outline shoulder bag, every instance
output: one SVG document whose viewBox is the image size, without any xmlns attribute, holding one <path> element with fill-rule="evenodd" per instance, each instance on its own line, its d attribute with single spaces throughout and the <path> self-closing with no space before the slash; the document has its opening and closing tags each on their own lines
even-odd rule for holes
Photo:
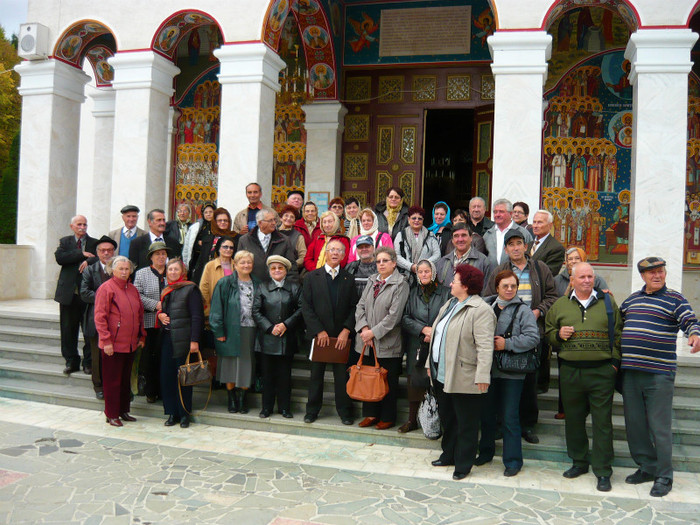
<svg viewBox="0 0 700 525">
<path fill-rule="evenodd" d="M 510 350 L 494 351 L 494 360 L 498 369 L 502 372 L 511 373 L 529 373 L 538 370 L 540 362 L 539 357 L 539 348 L 537 346 L 525 352 L 518 353 Z M 506 340 L 512 336 L 513 327 L 519 308 L 524 305 L 520 304 L 516 308 L 511 320 L 503 336 Z"/>
<path fill-rule="evenodd" d="M 351 398 L 359 401 L 370 402 L 377 402 L 382 400 L 388 393 L 389 388 L 387 378 L 388 371 L 379 365 L 374 341 L 364 345 L 357 364 L 348 368 L 349 378 L 346 387 L 347 394 Z M 365 349 L 369 346 L 374 352 L 374 365 L 366 365 L 362 364 Z"/>
<path fill-rule="evenodd" d="M 181 403 L 183 407 L 185 406 L 183 401 L 181 387 L 184 386 L 193 386 L 202 383 L 209 382 L 209 394 L 203 410 L 206 410 L 211 396 L 212 382 L 212 375 L 208 361 L 203 360 L 201 352 L 198 351 L 199 360 L 194 362 L 190 362 L 191 353 L 187 353 L 186 362 L 178 368 L 178 389 Z M 185 409 L 188 414 L 191 414 Z"/>
</svg>

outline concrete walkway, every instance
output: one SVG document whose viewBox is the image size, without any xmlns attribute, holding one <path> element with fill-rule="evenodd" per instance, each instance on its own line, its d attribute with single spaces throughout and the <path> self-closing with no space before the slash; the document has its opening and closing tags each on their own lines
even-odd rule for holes
<svg viewBox="0 0 700 525">
<path fill-rule="evenodd" d="M 354 524 L 562 523 L 631 524 L 697 523 L 700 515 L 700 475 L 677 472 L 672 493 L 660 500 L 647 495 L 651 485 L 627 486 L 623 479 L 632 469 L 615 469 L 612 493 L 597 493 L 592 473 L 570 481 L 560 476 L 569 464 L 527 460 L 522 472 L 514 478 L 503 478 L 500 461 L 476 468 L 463 482 L 451 481 L 452 469 L 429 466 L 436 453 L 429 450 L 332 440 L 193 424 L 189 429 L 165 428 L 160 418 L 142 418 L 119 429 L 105 425 L 103 414 L 95 411 L 0 398 L 0 523 L 62 524 L 211 523 L 251 525 Z"/>
</svg>

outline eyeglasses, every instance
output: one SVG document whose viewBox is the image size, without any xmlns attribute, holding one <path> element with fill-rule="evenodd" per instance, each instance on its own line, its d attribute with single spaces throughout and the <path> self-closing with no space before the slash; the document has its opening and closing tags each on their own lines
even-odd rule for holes
<svg viewBox="0 0 700 525">
<path fill-rule="evenodd" d="M 330 248 L 332 249 L 327 249 L 327 252 L 330 253 L 334 253 L 339 254 L 344 252 L 344 250 L 335 248 Z"/>
<path fill-rule="evenodd" d="M 376 259 L 376 264 L 386 264 L 392 262 L 392 260 L 390 259 Z"/>
<path fill-rule="evenodd" d="M 415 221 L 422 221 L 424 220 L 423 217 L 419 216 L 415 217 L 411 217 L 410 220 Z"/>
<path fill-rule="evenodd" d="M 231 245 L 223 245 L 219 248 L 222 250 L 232 250 L 235 248 Z"/>
<path fill-rule="evenodd" d="M 259 223 L 263 222 L 267 223 L 271 222 L 275 222 L 275 219 L 273 218 L 269 219 L 266 219 L 258 221 Z"/>
</svg>

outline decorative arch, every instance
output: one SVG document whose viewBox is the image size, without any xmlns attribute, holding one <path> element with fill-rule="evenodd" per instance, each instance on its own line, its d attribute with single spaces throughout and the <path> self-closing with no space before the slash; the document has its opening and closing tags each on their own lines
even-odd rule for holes
<svg viewBox="0 0 700 525">
<path fill-rule="evenodd" d="M 87 59 L 94 71 L 96 83 L 98 87 L 110 86 L 114 76 L 114 72 L 112 66 L 108 64 L 107 59 L 116 53 L 116 40 L 112 31 L 107 26 L 96 20 L 87 19 L 75 23 L 65 30 L 57 42 L 53 54 L 53 58 L 80 69 L 82 65 L 83 59 Z"/>
<path fill-rule="evenodd" d="M 631 32 L 636 31 L 641 25 L 639 14 L 634 6 L 627 0 L 590 0 L 586 2 L 581 2 L 581 0 L 558 0 L 551 5 L 544 18 L 541 28 L 543 30 L 548 31 L 553 23 L 563 14 L 569 11 L 583 7 L 596 7 L 611 10 L 620 16 L 624 21 Z"/>
<path fill-rule="evenodd" d="M 691 21 L 700 11 L 700 0 L 696 0 L 696 2 L 692 9 L 691 9 L 689 14 L 685 25 L 686 27 L 690 27 Z"/>
<path fill-rule="evenodd" d="M 215 18 L 205 12 L 197 10 L 183 10 L 175 13 L 161 23 L 154 36 L 151 43 L 151 49 L 155 52 L 168 59 L 174 61 L 176 57 L 177 48 L 181 40 L 193 29 L 209 25 L 216 25 L 223 39 L 224 33 L 220 25 Z"/>
<path fill-rule="evenodd" d="M 280 46 L 280 41 L 285 22 L 290 14 L 294 17 L 302 38 L 304 52 L 311 82 L 314 88 L 314 95 L 316 99 L 336 99 L 338 95 L 338 71 L 332 37 L 333 33 L 324 9 L 318 0 L 271 0 L 265 18 L 265 22 L 262 33 L 262 41 L 278 53 Z"/>
</svg>

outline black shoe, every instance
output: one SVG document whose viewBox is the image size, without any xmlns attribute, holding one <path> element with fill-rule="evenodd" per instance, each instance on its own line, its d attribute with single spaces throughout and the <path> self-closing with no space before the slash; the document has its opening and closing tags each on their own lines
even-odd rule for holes
<svg viewBox="0 0 700 525">
<path fill-rule="evenodd" d="M 176 416 L 170 415 L 164 424 L 166 426 L 173 426 L 179 423 L 180 421 L 180 417 Z"/>
<path fill-rule="evenodd" d="M 230 389 L 232 390 L 227 390 L 228 404 L 228 413 L 235 413 L 239 412 L 239 406 L 237 398 L 235 389 Z"/>
<path fill-rule="evenodd" d="M 124 421 L 130 422 L 134 422 L 138 420 L 137 419 L 129 414 L 128 413 L 124 413 L 120 415 L 120 418 Z"/>
<path fill-rule="evenodd" d="M 189 416 L 186 415 L 181 418 L 180 427 L 183 428 L 188 428 L 190 424 L 190 420 Z"/>
<path fill-rule="evenodd" d="M 455 471 L 452 476 L 453 480 L 458 481 L 463 479 L 466 478 L 469 473 L 470 472 L 461 472 Z"/>
<path fill-rule="evenodd" d="M 474 460 L 474 465 L 479 466 L 481 466 L 491 462 L 493 458 L 493 457 L 488 458 L 484 456 L 480 455 Z"/>
<path fill-rule="evenodd" d="M 83 372 L 87 375 L 92 375 L 92 370 L 91 366 L 83 366 Z"/>
<path fill-rule="evenodd" d="M 662 497 L 668 494 L 672 489 L 673 480 L 671 478 L 661 477 L 657 477 L 654 481 L 654 483 L 650 492 L 650 495 L 654 497 Z"/>
<path fill-rule="evenodd" d="M 317 420 L 317 415 L 310 414 L 306 414 L 304 418 L 304 422 L 309 424 L 312 423 Z"/>
<path fill-rule="evenodd" d="M 588 467 L 573 466 L 562 474 L 566 479 L 573 479 L 587 473 L 589 469 Z"/>
<path fill-rule="evenodd" d="M 497 441 L 502 440 L 503 438 L 503 433 L 501 428 L 499 427 L 496 431 L 494 436 L 494 440 Z"/>
<path fill-rule="evenodd" d="M 96 399 L 100 400 L 104 400 L 104 393 L 101 391 L 99 391 L 95 393 L 95 395 Z"/>
<path fill-rule="evenodd" d="M 293 418 L 293 414 L 288 410 L 281 410 L 280 413 L 284 418 Z"/>
<path fill-rule="evenodd" d="M 244 414 L 248 413 L 247 398 L 246 400 L 247 394 L 247 389 L 237 388 L 236 391 L 236 397 L 239 410 L 238 409 L 239 413 Z"/>
<path fill-rule="evenodd" d="M 354 419 L 350 418 L 342 418 L 341 421 L 343 425 L 345 425 L 349 426 L 354 425 Z M 305 421 L 306 423 L 306 419 L 305 417 Z"/>
<path fill-rule="evenodd" d="M 512 467 L 506 467 L 504 471 L 504 476 L 507 477 L 511 477 L 515 476 L 519 473 L 521 469 L 520 468 Z"/>
<path fill-rule="evenodd" d="M 269 418 L 271 414 L 271 411 L 266 409 L 264 409 L 260 411 L 259 416 L 261 418 Z"/>
<path fill-rule="evenodd" d="M 632 484 L 634 485 L 652 481 L 656 478 L 651 474 L 645 472 L 638 468 L 633 474 L 629 475 L 624 479 L 627 484 Z"/>
<path fill-rule="evenodd" d="M 436 459 L 438 460 L 433 460 L 431 463 L 432 466 L 438 467 L 449 466 L 453 466 L 455 462 L 451 462 L 440 460 L 442 459 Z"/>
<path fill-rule="evenodd" d="M 609 476 L 600 476 L 598 477 L 597 478 L 597 487 L 596 487 L 598 491 L 607 492 L 611 491 L 612 486 L 611 485 L 611 481 Z"/>
<path fill-rule="evenodd" d="M 141 375 L 138 376 L 137 385 L 137 395 L 140 396 L 144 396 L 145 394 L 146 384 L 146 380 L 145 376 Z"/>
<path fill-rule="evenodd" d="M 68 375 L 73 374 L 71 373 L 76 372 L 80 369 L 78 365 L 68 365 L 63 369 L 63 374 Z"/>
<path fill-rule="evenodd" d="M 538 444 L 540 440 L 533 430 L 529 429 L 522 431 L 522 438 L 527 442 L 533 444 Z"/>
</svg>

